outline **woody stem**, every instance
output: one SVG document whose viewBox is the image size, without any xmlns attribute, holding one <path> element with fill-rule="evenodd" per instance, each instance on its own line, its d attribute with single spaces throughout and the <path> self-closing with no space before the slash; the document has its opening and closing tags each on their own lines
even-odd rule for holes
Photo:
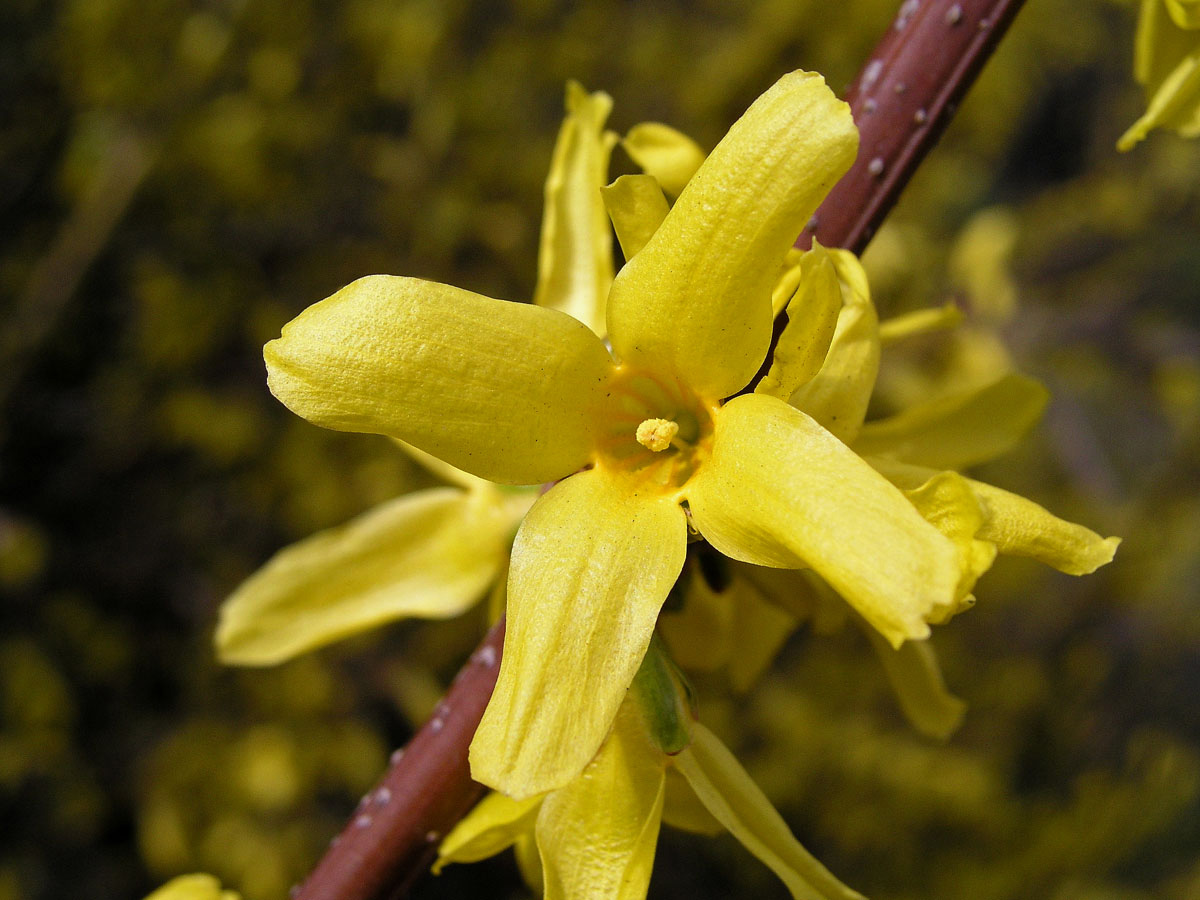
<svg viewBox="0 0 1200 900">
<path fill-rule="evenodd" d="M 1022 5 L 1024 0 L 906 0 L 846 95 L 860 132 L 860 150 L 856 163 L 828 196 L 796 244 L 807 247 L 814 234 L 823 245 L 862 252 L 913 173 L 947 125 L 962 98 Z M 441 837 L 472 807 L 484 789 L 470 778 L 466 750 L 494 688 L 505 627 L 501 618 L 457 677 L 434 717 L 423 726 L 402 753 L 398 752 L 377 787 L 368 795 L 295 896 L 296 900 L 398 900 L 427 869 Z"/>
</svg>

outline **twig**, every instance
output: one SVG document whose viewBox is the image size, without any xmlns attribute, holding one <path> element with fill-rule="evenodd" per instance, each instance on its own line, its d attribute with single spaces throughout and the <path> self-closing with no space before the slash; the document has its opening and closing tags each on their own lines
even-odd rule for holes
<svg viewBox="0 0 1200 900">
<path fill-rule="evenodd" d="M 907 0 L 849 91 L 848 99 L 860 130 L 860 151 L 855 165 L 829 196 L 796 244 L 807 246 L 814 232 L 823 245 L 862 251 L 921 160 L 941 134 L 962 98 L 1024 0 Z M 494 688 L 503 638 L 502 618 L 458 677 L 434 717 L 394 760 L 378 787 L 369 794 L 304 885 L 294 895 L 297 900 L 376 900 L 402 897 L 430 863 L 438 839 L 468 811 L 483 789 L 469 778 L 467 748 Z"/>
<path fill-rule="evenodd" d="M 293 891 L 292 897 L 307 900 L 366 900 L 370 898 L 401 897 L 428 868 L 441 838 L 478 800 L 484 789 L 470 778 L 466 750 L 494 689 L 506 625 L 500 618 L 460 672 L 428 721 L 404 749 L 396 751 L 383 778 L 361 801 L 357 809 L 303 885 Z"/>
<path fill-rule="evenodd" d="M 860 149 L 854 166 L 834 187 L 796 244 L 807 249 L 814 233 L 822 245 L 862 252 L 924 157 L 937 142 L 961 101 L 1023 4 L 1025 0 L 907 0 L 846 94 L 860 132 Z"/>
</svg>

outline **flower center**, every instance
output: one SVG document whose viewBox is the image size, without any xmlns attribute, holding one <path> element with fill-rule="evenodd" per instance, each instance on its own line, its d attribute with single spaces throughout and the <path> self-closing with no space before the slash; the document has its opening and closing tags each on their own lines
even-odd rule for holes
<svg viewBox="0 0 1200 900">
<path fill-rule="evenodd" d="M 713 404 L 706 403 L 675 379 L 624 369 L 615 377 L 601 416 L 603 423 L 596 461 L 598 465 L 636 479 L 643 486 L 655 486 L 668 490 L 679 489 L 689 479 L 703 459 L 707 458 L 711 441 Z"/>
</svg>

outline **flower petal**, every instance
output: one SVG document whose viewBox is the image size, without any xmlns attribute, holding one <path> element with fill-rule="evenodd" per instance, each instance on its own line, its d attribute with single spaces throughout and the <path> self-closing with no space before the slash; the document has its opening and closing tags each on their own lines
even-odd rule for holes
<svg viewBox="0 0 1200 900">
<path fill-rule="evenodd" d="M 537 819 L 536 834 L 544 872 L 545 900 L 573 900 L 577 898 L 611 898 L 615 900 L 644 900 L 653 864 L 664 799 L 665 757 L 648 742 L 636 710 L 628 703 L 618 713 L 611 733 L 599 752 L 579 777 L 546 797 Z"/>
<path fill-rule="evenodd" d="M 264 665 L 285 661 L 303 652 L 403 617 L 444 618 L 458 615 L 479 600 L 502 567 L 511 537 L 533 497 L 508 499 L 493 489 L 468 493 L 452 488 L 435 488 L 396 498 L 337 528 L 325 530 L 279 552 L 222 605 L 216 640 L 218 655 L 225 664 Z"/>
<path fill-rule="evenodd" d="M 879 338 L 882 345 L 887 346 L 904 341 L 906 339 L 956 327 L 962 322 L 964 317 L 961 309 L 953 302 L 949 302 L 940 307 L 921 309 L 902 314 L 881 322 L 879 326 Z"/>
<path fill-rule="evenodd" d="M 318 425 L 338 430 L 377 433 L 400 438 L 472 474 L 501 483 L 532 484 L 561 478 L 588 462 L 594 439 L 593 405 L 602 397 L 611 363 L 602 343 L 584 325 L 558 311 L 495 300 L 441 284 L 403 277 L 373 276 L 360 279 L 302 313 L 264 348 L 270 389 L 289 408 Z"/>
<path fill-rule="evenodd" d="M 634 125 L 622 141 L 623 146 L 635 163 L 658 182 L 664 192 L 674 197 L 678 196 L 705 160 L 705 152 L 694 140 L 676 129 L 661 123 L 650 122 Z"/>
<path fill-rule="evenodd" d="M 604 203 L 617 235 L 625 260 L 632 259 L 647 243 L 664 220 L 669 210 L 666 199 L 657 181 L 649 175 L 623 175 L 601 190 Z"/>
<path fill-rule="evenodd" d="M 798 627 L 798 620 L 791 614 L 765 599 L 753 585 L 743 579 L 734 579 L 728 591 L 734 612 L 732 644 L 736 651 L 730 656 L 729 669 L 730 682 L 734 691 L 740 693 L 748 691 L 760 678 L 773 661 L 787 639 Z"/>
<path fill-rule="evenodd" d="M 564 311 L 588 326 L 602 338 L 605 333 L 605 307 L 613 276 L 611 231 L 600 193 L 608 178 L 609 157 L 618 136 L 603 129 L 612 107 L 612 98 L 600 91 L 589 95 L 578 82 L 569 81 L 566 93 L 567 116 L 560 128 L 545 189 L 545 201 L 538 260 L 539 272 L 533 303 Z"/>
<path fill-rule="evenodd" d="M 144 900 L 240 900 L 240 894 L 230 890 L 222 890 L 218 879 L 211 875 L 198 873 L 176 877 L 147 896 Z"/>
<path fill-rule="evenodd" d="M 634 493 L 627 482 L 591 469 L 564 480 L 542 497 L 526 517 L 514 543 L 509 579 L 507 635 L 498 682 L 470 749 L 473 778 L 517 798 L 562 787 L 594 757 L 645 654 L 661 605 L 683 565 L 686 548 L 686 523 L 683 511 L 670 498 Z"/>
<path fill-rule="evenodd" d="M 895 645 L 906 639 L 925 637 L 929 632 L 926 619 L 954 601 L 959 576 L 956 547 L 920 516 L 909 500 L 844 445 L 805 414 L 770 396 L 751 394 L 735 398 L 717 411 L 712 455 L 684 487 L 697 529 L 722 553 L 745 562 L 787 568 L 810 566 Z"/>
<path fill-rule="evenodd" d="M 861 617 L 855 616 L 875 650 L 902 710 L 913 727 L 926 736 L 942 740 L 947 738 L 959 727 L 967 705 L 947 690 L 934 649 L 928 640 L 906 642 L 895 649 L 872 627 Z"/>
<path fill-rule="evenodd" d="M 769 345 L 771 329 L 771 293 L 788 250 L 824 195 L 853 162 L 858 138 L 847 106 L 836 98 L 817 74 L 794 73 L 784 76 L 749 108 L 695 174 L 650 242 L 618 273 L 609 302 L 608 321 L 613 347 L 621 361 L 677 375 L 702 397 L 721 398 L 742 388 L 758 370 Z"/>
<path fill-rule="evenodd" d="M 798 842 L 780 815 L 726 747 L 703 724 L 693 723 L 693 744 L 674 758 L 675 765 L 710 812 L 743 846 L 781 878 L 794 898 L 806 900 L 865 900 L 860 894 L 843 884 Z"/>
<path fill-rule="evenodd" d="M 933 525 L 955 545 L 959 557 L 960 578 L 956 593 L 961 606 L 973 589 L 979 577 L 990 568 L 997 554 L 995 543 L 977 538 L 984 524 L 984 513 L 966 478 L 954 472 L 945 471 L 932 476 L 928 481 L 916 488 L 905 490 L 906 496 L 926 521 Z"/>
<path fill-rule="evenodd" d="M 844 304 L 825 360 L 817 374 L 793 393 L 789 400 L 791 405 L 802 410 L 839 439 L 849 443 L 856 435 L 864 420 L 879 368 L 880 350 L 877 316 L 869 296 L 865 273 L 855 255 L 843 250 L 828 250 L 842 283 Z"/>
<path fill-rule="evenodd" d="M 445 865 L 452 863 L 469 863 L 483 860 L 499 853 L 516 843 L 521 836 L 532 832 L 542 798 L 536 797 L 516 801 L 496 792 L 490 792 L 451 831 L 442 841 L 438 849 L 438 857 L 431 870 L 437 875 Z"/>
<path fill-rule="evenodd" d="M 756 385 L 755 392 L 769 394 L 786 400 L 800 387 L 816 375 L 826 359 L 843 305 L 840 281 L 829 253 L 815 241 L 812 250 L 805 254 L 801 263 L 801 279 L 786 308 L 787 323 L 776 345 L 768 373 Z"/>
<path fill-rule="evenodd" d="M 1032 379 L 1012 372 L 986 386 L 941 397 L 915 405 L 889 418 L 865 424 L 854 441 L 854 449 L 862 455 L 883 456 L 933 468 L 961 469 L 993 459 L 1011 449 L 1040 418 L 1049 396 L 1044 386 Z"/>
<path fill-rule="evenodd" d="M 976 537 L 995 543 L 1002 554 L 1030 557 L 1067 574 L 1078 575 L 1089 574 L 1112 560 L 1121 539 L 1116 537 L 1104 538 L 1083 526 L 1061 519 L 1027 498 L 972 479 L 964 479 L 979 503 L 984 519 Z M 906 490 L 920 487 L 938 474 L 935 470 L 872 457 L 869 462 L 889 480 Z"/>
</svg>

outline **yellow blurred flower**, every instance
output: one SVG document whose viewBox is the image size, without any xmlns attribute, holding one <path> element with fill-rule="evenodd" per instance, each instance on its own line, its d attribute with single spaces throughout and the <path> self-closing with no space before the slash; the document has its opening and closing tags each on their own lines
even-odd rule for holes
<svg viewBox="0 0 1200 900">
<path fill-rule="evenodd" d="M 144 900 L 241 900 L 240 895 L 234 891 L 222 890 L 219 882 L 215 877 L 205 874 L 190 874 L 175 878 L 147 896 Z"/>
<path fill-rule="evenodd" d="M 1145 88 L 1148 100 L 1148 110 L 1118 140 L 1118 150 L 1127 151 L 1144 139 L 1153 127 L 1169 128 L 1185 137 L 1200 136 L 1200 0 L 1142 0 L 1135 44 L 1134 76 Z"/>
</svg>

